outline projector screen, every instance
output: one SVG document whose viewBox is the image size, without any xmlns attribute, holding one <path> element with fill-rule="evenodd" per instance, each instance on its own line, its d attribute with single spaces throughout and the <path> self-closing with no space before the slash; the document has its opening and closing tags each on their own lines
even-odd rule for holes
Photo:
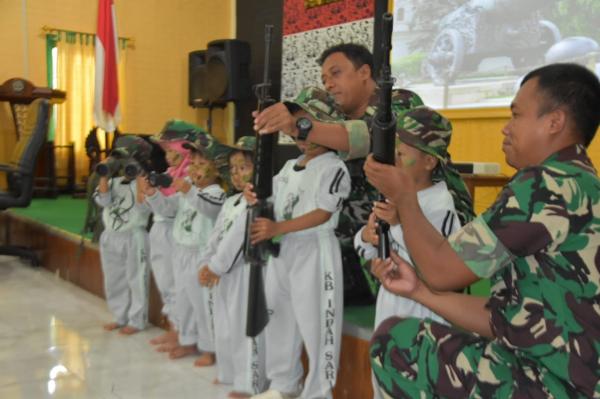
<svg viewBox="0 0 600 399">
<path fill-rule="evenodd" d="M 428 105 L 437 108 L 477 108 L 509 105 L 523 76 L 529 71 L 544 64 L 558 62 L 577 62 L 600 74 L 600 1 L 580 0 L 394 0 L 394 25 L 392 59 L 392 72 L 396 80 L 396 86 L 410 89 L 418 93 Z"/>
</svg>

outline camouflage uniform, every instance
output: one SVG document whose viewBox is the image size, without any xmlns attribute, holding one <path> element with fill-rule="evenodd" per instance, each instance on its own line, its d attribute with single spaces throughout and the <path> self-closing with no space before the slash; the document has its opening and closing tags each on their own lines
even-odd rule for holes
<svg viewBox="0 0 600 399">
<path fill-rule="evenodd" d="M 367 295 L 369 302 L 373 303 L 377 290 L 377 284 L 368 271 L 364 273 L 368 283 L 368 288 L 359 272 L 361 261 L 353 247 L 353 238 L 362 225 L 366 224 L 374 201 L 378 199 L 378 193 L 367 181 L 362 168 L 366 157 L 370 151 L 371 140 L 370 129 L 372 119 L 375 115 L 378 98 L 377 92 L 371 97 L 370 104 L 362 117 L 358 120 L 353 120 L 348 116 L 336 105 L 333 98 L 323 90 L 313 87 L 304 89 L 294 101 L 298 105 L 319 121 L 332 123 L 338 123 L 344 126 L 348 132 L 349 138 L 349 150 L 345 152 L 338 152 L 339 157 L 344 161 L 350 173 L 352 188 L 351 194 L 344 202 L 336 232 L 342 248 L 345 294 L 345 303 L 352 304 L 354 297 Z M 398 114 L 409 109 L 423 104 L 422 99 L 415 93 L 407 90 L 399 89 L 392 92 L 392 108 L 394 113 Z"/>
<path fill-rule="evenodd" d="M 371 346 L 372 366 L 381 386 L 391 397 L 522 397 L 533 398 L 600 397 L 600 234 L 600 182 L 583 146 L 574 145 L 555 153 L 540 165 L 522 169 L 517 173 L 488 210 L 449 238 L 449 243 L 470 269 L 481 278 L 489 277 L 492 284 L 491 297 L 487 305 L 491 312 L 490 322 L 495 339 L 491 340 L 428 320 L 389 318 L 375 334 Z"/>
</svg>

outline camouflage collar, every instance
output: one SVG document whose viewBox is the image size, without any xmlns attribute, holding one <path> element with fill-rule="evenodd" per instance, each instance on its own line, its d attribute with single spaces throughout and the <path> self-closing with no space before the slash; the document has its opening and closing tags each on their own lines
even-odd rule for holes
<svg viewBox="0 0 600 399">
<path fill-rule="evenodd" d="M 542 162 L 542 166 L 554 166 L 558 164 L 563 164 L 567 163 L 572 164 L 576 164 L 590 173 L 597 174 L 597 172 L 592 162 L 587 153 L 585 146 L 581 144 L 573 144 L 558 151 L 549 156 L 546 160 Z"/>
</svg>

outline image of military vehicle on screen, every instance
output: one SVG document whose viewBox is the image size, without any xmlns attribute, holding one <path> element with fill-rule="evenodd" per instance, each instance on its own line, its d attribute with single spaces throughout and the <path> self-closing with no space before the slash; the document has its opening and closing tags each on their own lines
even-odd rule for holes
<svg viewBox="0 0 600 399">
<path fill-rule="evenodd" d="M 597 28 L 600 17 L 600 2 L 591 2 L 584 0 L 395 0 L 394 5 L 394 28 L 392 62 L 393 74 L 399 86 L 412 89 L 422 96 L 427 104 L 439 108 L 503 106 L 508 104 L 516 91 L 520 79 L 529 71 L 544 64 L 556 62 L 578 62 L 600 74 L 600 32 Z"/>
</svg>

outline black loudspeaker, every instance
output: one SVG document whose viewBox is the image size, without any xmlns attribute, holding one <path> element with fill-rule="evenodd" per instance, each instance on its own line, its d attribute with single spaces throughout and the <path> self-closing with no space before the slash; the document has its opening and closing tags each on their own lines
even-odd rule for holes
<svg viewBox="0 0 600 399">
<path fill-rule="evenodd" d="M 192 107 L 208 107 L 210 103 L 208 88 L 207 69 L 207 51 L 205 50 L 196 51 L 190 52 L 188 58 L 188 104 Z"/>
<path fill-rule="evenodd" d="M 218 40 L 208 43 L 206 54 L 206 84 L 210 103 L 215 104 L 223 104 L 230 101 L 239 101 L 247 99 L 251 96 L 251 81 L 249 73 L 249 66 L 251 58 L 249 43 L 239 40 L 232 39 L 230 40 Z"/>
</svg>

